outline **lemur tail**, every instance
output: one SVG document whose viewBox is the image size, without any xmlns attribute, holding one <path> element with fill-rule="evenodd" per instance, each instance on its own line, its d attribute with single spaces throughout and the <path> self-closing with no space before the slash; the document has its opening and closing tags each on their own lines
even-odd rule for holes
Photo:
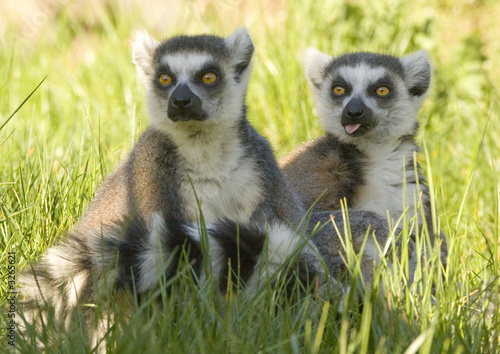
<svg viewBox="0 0 500 354">
<path fill-rule="evenodd" d="M 24 307 L 27 318 L 33 318 L 33 311 L 40 310 L 40 305 L 48 305 L 54 308 L 55 320 L 61 324 L 67 323 L 71 313 L 78 304 L 91 304 L 97 301 L 99 295 L 113 289 L 120 291 L 126 289 L 141 293 L 154 289 L 162 276 L 168 279 L 174 276 L 184 249 L 193 272 L 201 282 L 206 281 L 206 274 L 211 274 L 217 279 L 221 293 L 228 289 L 229 278 L 233 276 L 251 289 L 255 289 L 263 279 L 283 269 L 287 259 L 292 258 L 296 266 L 292 275 L 302 281 L 311 281 L 321 267 L 315 251 L 309 246 L 301 243 L 301 237 L 287 225 L 277 222 L 269 224 L 267 229 L 241 224 L 226 220 L 207 227 L 206 232 L 201 232 L 196 225 L 175 219 L 166 219 L 159 214 L 154 214 L 149 224 L 141 218 L 129 219 L 90 235 L 76 232 L 69 235 L 65 242 L 49 249 L 40 261 L 22 275 L 21 291 L 25 298 Z M 210 262 L 203 256 L 206 244 L 210 251 Z M 208 272 L 205 267 L 209 264 L 211 268 Z"/>
<path fill-rule="evenodd" d="M 97 299 L 97 292 L 102 293 L 114 287 L 118 289 L 125 287 L 130 283 L 130 271 L 125 271 L 124 267 L 114 267 L 122 259 L 129 259 L 132 265 L 140 253 L 133 248 L 140 249 L 149 228 L 142 219 L 125 220 L 112 226 L 103 227 L 101 231 L 83 232 L 76 231 L 70 234 L 62 243 L 48 249 L 41 259 L 23 272 L 20 277 L 20 290 L 24 315 L 29 323 L 40 315 L 42 320 L 46 319 L 48 309 L 53 308 L 56 322 L 60 324 L 67 324 L 72 320 L 69 315 L 79 303 L 86 304 L 93 304 Z"/>
</svg>

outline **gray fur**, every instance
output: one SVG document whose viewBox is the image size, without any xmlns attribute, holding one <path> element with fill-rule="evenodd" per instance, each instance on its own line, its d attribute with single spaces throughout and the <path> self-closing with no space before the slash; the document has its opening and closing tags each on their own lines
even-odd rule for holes
<svg viewBox="0 0 500 354">
<path fill-rule="evenodd" d="M 335 58 L 313 49 L 308 49 L 304 56 L 305 73 L 310 85 L 325 135 L 302 146 L 281 161 L 281 167 L 307 207 L 317 201 L 316 210 L 339 210 L 340 199 L 346 197 L 349 208 L 370 211 L 385 219 L 388 213 L 393 220 L 397 220 L 405 210 L 404 197 L 409 205 L 409 218 L 417 214 L 415 200 L 421 197 L 425 213 L 426 225 L 432 235 L 441 236 L 442 262 L 446 256 L 446 244 L 444 239 L 433 227 L 429 194 L 424 178 L 414 167 L 414 153 L 419 150 L 414 138 L 418 128 L 416 117 L 430 84 L 431 68 L 427 54 L 422 51 L 400 58 L 372 53 L 352 53 Z M 336 247 L 326 248 L 327 242 L 323 239 L 316 243 L 324 257 L 328 259 Z M 390 93 L 385 96 L 378 96 L 375 91 L 380 86 L 389 87 Z M 333 89 L 339 85 L 346 90 L 344 94 L 334 94 Z M 418 215 L 420 228 L 424 225 Z M 356 111 L 356 117 L 350 113 Z M 417 179 L 420 183 L 417 189 Z"/>
<path fill-rule="evenodd" d="M 316 225 L 323 225 L 324 229 L 320 232 L 314 235 L 313 241 L 326 265 L 331 276 L 340 279 L 346 276 L 348 271 L 346 261 L 346 239 L 349 233 L 353 249 L 358 255 L 363 248 L 363 260 L 360 264 L 362 276 L 366 283 L 371 284 L 373 279 L 373 267 L 374 263 L 378 264 L 381 256 L 375 240 L 381 248 L 385 248 L 386 244 L 392 242 L 386 220 L 380 217 L 375 213 L 368 211 L 350 209 L 347 213 L 349 226 L 345 222 L 343 212 L 339 210 L 323 212 L 319 211 L 312 213 L 311 220 L 311 226 Z M 393 230 L 397 248 L 389 247 L 388 250 L 394 249 L 401 250 L 401 237 L 398 237 L 402 228 L 397 228 Z M 410 256 L 414 253 L 414 245 L 410 244 L 408 248 Z M 391 259 L 389 254 L 385 254 L 386 258 Z"/>
<path fill-rule="evenodd" d="M 324 77 L 339 70 L 339 68 L 348 66 L 349 67 L 355 67 L 366 63 L 370 68 L 382 67 L 392 74 L 395 74 L 404 79 L 405 73 L 402 64 L 398 58 L 389 55 L 385 55 L 366 52 L 359 52 L 357 53 L 350 53 L 337 57 L 330 61 L 324 72 Z"/>
</svg>

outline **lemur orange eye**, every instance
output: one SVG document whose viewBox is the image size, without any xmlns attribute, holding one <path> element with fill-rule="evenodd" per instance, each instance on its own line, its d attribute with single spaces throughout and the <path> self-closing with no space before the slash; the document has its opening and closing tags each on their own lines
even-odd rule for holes
<svg viewBox="0 0 500 354">
<path fill-rule="evenodd" d="M 160 84 L 165 87 L 170 85 L 172 82 L 172 77 L 166 74 L 161 74 L 158 79 Z"/>
<path fill-rule="evenodd" d="M 345 92 L 345 88 L 343 86 L 337 85 L 333 87 L 333 93 L 336 95 L 343 95 Z"/>
<path fill-rule="evenodd" d="M 381 86 L 376 89 L 377 96 L 385 96 L 389 94 L 390 93 L 390 89 L 386 86 Z"/>
<path fill-rule="evenodd" d="M 202 81 L 203 83 L 208 85 L 212 84 L 217 80 L 217 76 L 215 73 L 211 72 L 208 72 L 202 75 Z"/>
</svg>

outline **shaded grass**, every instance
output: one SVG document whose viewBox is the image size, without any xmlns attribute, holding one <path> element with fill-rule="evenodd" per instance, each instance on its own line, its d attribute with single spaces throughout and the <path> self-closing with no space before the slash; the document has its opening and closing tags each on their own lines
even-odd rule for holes
<svg viewBox="0 0 500 354">
<path fill-rule="evenodd" d="M 137 3 L 130 8 L 112 0 L 105 6 L 95 5 L 93 15 L 73 13 L 70 6 L 43 10 L 47 20 L 31 38 L 11 21 L 0 41 L 0 267 L 0 302 L 5 301 L 7 289 L 6 252 L 15 251 L 18 271 L 35 259 L 80 217 L 103 177 L 123 158 L 147 123 L 143 94 L 130 61 L 129 37 L 137 28 L 148 28 L 160 39 L 166 34 L 211 32 L 227 36 L 236 26 L 247 24 L 257 49 L 248 94 L 249 117 L 258 130 L 269 139 L 280 157 L 298 144 L 322 133 L 299 62 L 299 52 L 310 45 L 332 54 L 355 50 L 376 51 L 400 55 L 423 48 L 429 51 L 435 67 L 433 88 L 419 116 L 426 148 L 418 157 L 428 178 L 449 247 L 448 268 L 441 279 L 435 256 L 421 270 L 421 278 L 406 292 L 404 270 L 395 263 L 382 265 L 374 287 L 359 300 L 354 292 L 346 295 L 343 314 L 311 297 L 276 310 L 275 299 L 279 294 L 269 290 L 252 299 L 238 296 L 227 303 L 216 301 L 210 291 L 193 286 L 189 276 L 180 282 L 174 296 L 161 296 L 162 310 L 153 305 L 130 315 L 117 305 L 111 307 L 121 320 L 111 335 L 117 350 L 125 352 L 150 351 L 241 352 L 364 352 L 402 352 L 420 348 L 422 352 L 485 352 L 498 350 L 500 327 L 498 289 L 500 276 L 499 205 L 500 139 L 498 85 L 500 73 L 494 64 L 500 60 L 499 47 L 481 27 L 469 27 L 457 32 L 457 23 L 467 23 L 468 14 L 488 22 L 500 9 L 495 1 L 467 3 L 404 1 L 375 2 L 341 0 L 321 3 L 265 1 L 251 6 L 242 2 L 191 2 L 170 6 L 177 11 L 167 23 L 150 21 Z M 72 332 L 51 332 L 55 351 L 83 351 L 83 328 Z M 19 349 L 32 352 L 31 341 L 18 339 Z M 30 97 L 12 119 L 8 118 L 26 98 Z M 486 316 L 490 297 L 494 316 Z M 31 97 L 34 87 L 46 76 L 46 80 Z M 356 258 L 351 254 L 354 280 Z"/>
</svg>

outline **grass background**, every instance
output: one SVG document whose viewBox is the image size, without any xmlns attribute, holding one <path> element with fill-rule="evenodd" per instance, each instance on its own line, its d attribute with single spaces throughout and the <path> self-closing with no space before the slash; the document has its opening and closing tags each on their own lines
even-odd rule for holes
<svg viewBox="0 0 500 354">
<path fill-rule="evenodd" d="M 498 352 L 500 329 L 499 297 L 492 297 L 493 316 L 486 316 L 487 290 L 497 285 L 500 274 L 499 207 L 500 137 L 499 113 L 500 59 L 500 3 L 494 0 L 380 1 L 359 0 L 305 1 L 264 0 L 260 1 L 222 0 L 151 1 L 146 5 L 133 0 L 98 0 L 76 4 L 63 0 L 37 1 L 3 0 L 0 9 L 0 304 L 7 297 L 7 251 L 15 252 L 18 271 L 45 251 L 62 233 L 77 222 L 101 181 L 126 154 L 148 123 L 143 93 L 131 62 L 130 40 L 134 31 L 144 28 L 160 39 L 177 34 L 213 33 L 227 36 L 237 27 L 247 25 L 256 48 L 247 100 L 251 122 L 272 144 L 279 157 L 301 142 L 322 134 L 299 60 L 299 52 L 310 45 L 332 54 L 362 50 L 401 55 L 421 49 L 428 50 L 435 68 L 432 89 L 419 117 L 422 126 L 420 140 L 424 142 L 429 156 L 419 155 L 425 174 L 431 173 L 441 224 L 450 245 L 449 267 L 443 284 L 432 297 L 424 282 L 414 285 L 412 296 L 401 291 L 399 274 L 383 269 L 381 278 L 389 292 L 383 297 L 367 292 L 361 312 L 351 300 L 342 314 L 311 298 L 276 312 L 272 290 L 253 299 L 235 298 L 223 313 L 208 300 L 210 291 L 184 283 L 174 297 L 164 297 L 164 308 L 155 320 L 146 315 L 152 309 L 138 311 L 128 323 L 111 332 L 116 348 L 124 352 L 150 351 L 201 352 L 416 352 Z M 51 333 L 51 351 L 83 351 L 82 330 L 69 333 Z M 7 123 L 8 118 L 46 76 L 40 87 Z M 18 348 L 31 351 L 30 340 L 18 337 Z"/>
</svg>

